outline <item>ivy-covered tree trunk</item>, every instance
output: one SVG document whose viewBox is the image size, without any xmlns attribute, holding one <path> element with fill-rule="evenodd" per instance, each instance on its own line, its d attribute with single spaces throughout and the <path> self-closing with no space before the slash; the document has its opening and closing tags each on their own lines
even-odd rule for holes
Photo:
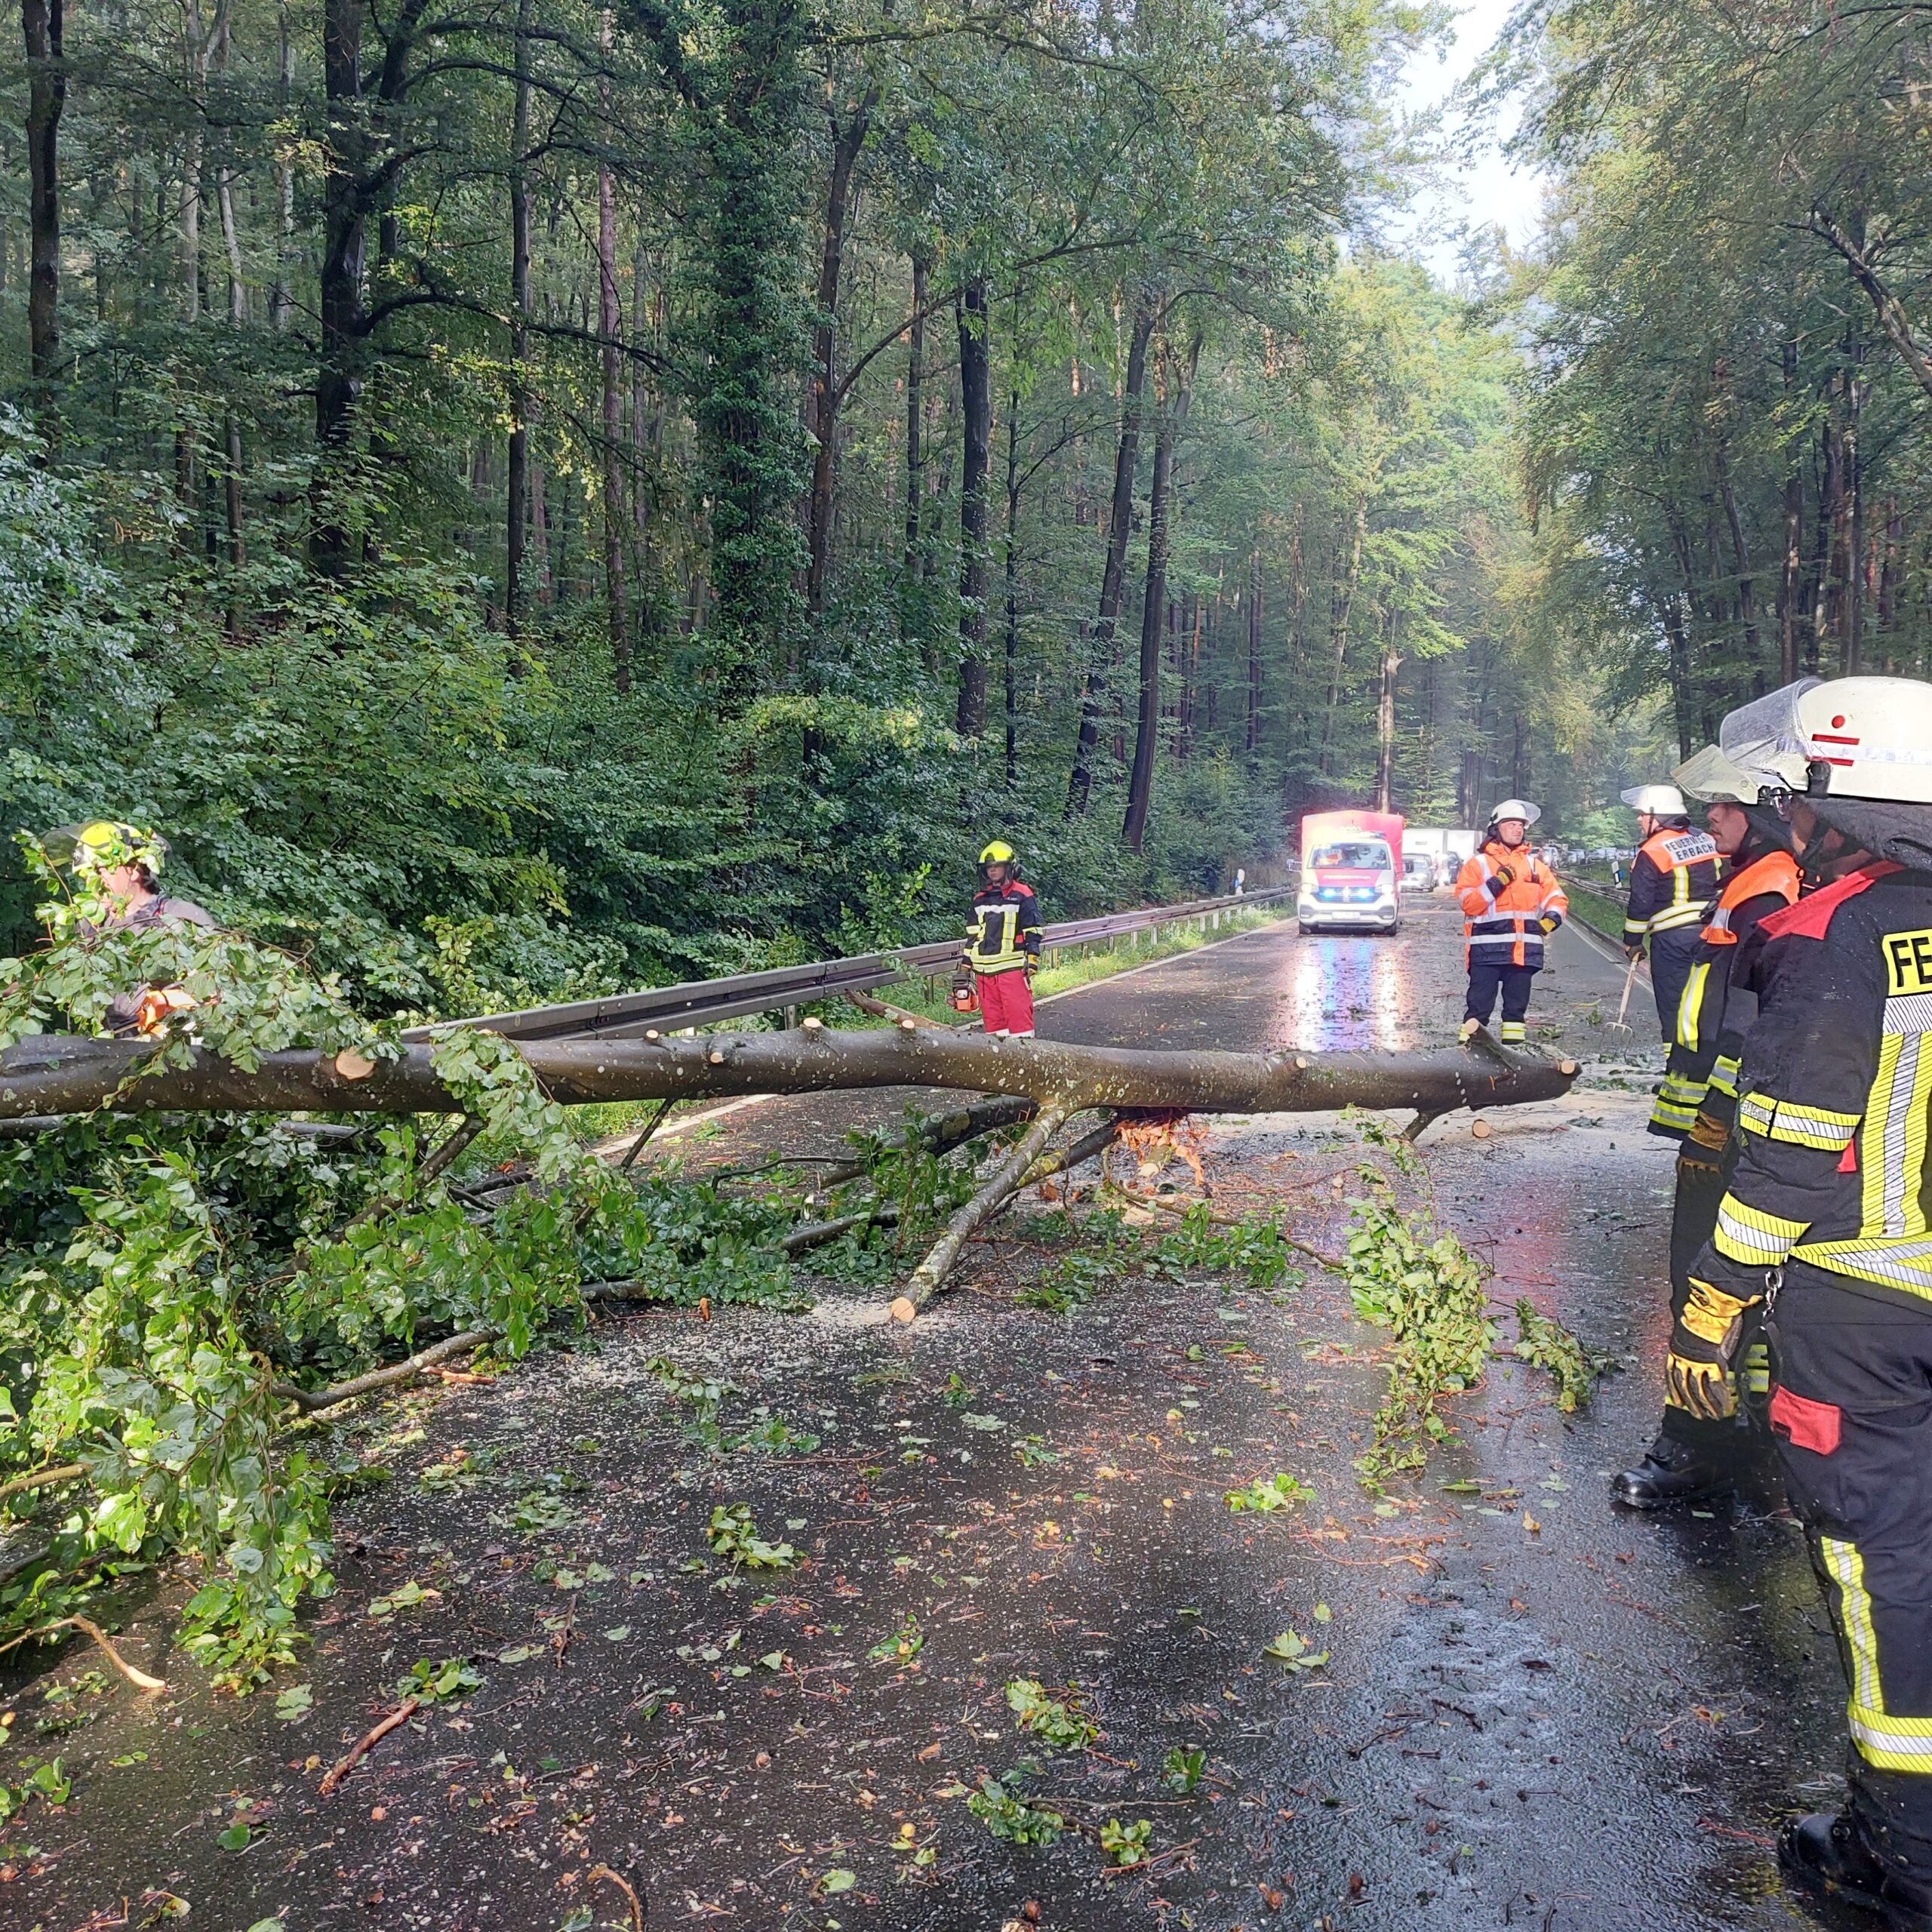
<svg viewBox="0 0 1932 1932">
<path fill-rule="evenodd" d="M 809 339 L 799 290 L 799 194 L 792 154 L 804 93 L 804 52 L 811 24 L 801 0 L 724 0 L 715 8 L 696 9 L 676 0 L 631 0 L 631 11 L 697 125 L 701 199 L 688 229 L 698 304 L 686 341 L 686 379 L 699 447 L 697 494 L 709 507 L 716 703 L 728 715 L 743 709 L 783 656 L 795 621 L 802 558 L 796 507 L 807 478 L 798 407 Z"/>
</svg>

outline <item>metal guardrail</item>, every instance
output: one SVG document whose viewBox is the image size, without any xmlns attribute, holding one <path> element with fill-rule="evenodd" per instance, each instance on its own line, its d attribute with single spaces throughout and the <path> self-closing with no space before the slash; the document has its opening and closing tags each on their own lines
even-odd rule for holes
<svg viewBox="0 0 1932 1932">
<path fill-rule="evenodd" d="M 520 1040 L 633 1037 L 651 1030 L 667 1032 L 872 989 L 909 977 L 949 971 L 960 953 L 957 939 L 879 953 L 690 983 L 408 1029 L 405 1038 L 426 1040 L 452 1023 L 479 1027 Z M 1043 934 L 1045 946 L 1056 948 L 1121 936 L 1274 901 L 1294 894 L 1293 885 L 1282 885 L 1167 906 L 1140 909 L 1048 926 Z"/>
</svg>

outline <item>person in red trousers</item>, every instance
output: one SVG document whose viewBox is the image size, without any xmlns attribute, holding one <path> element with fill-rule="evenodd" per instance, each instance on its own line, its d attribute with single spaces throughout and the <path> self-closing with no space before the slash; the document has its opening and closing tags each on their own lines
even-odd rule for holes
<svg viewBox="0 0 1932 1932">
<path fill-rule="evenodd" d="M 1041 957 L 1042 931 L 1037 900 L 1031 888 L 1022 881 L 1017 854 L 1010 843 L 995 838 L 980 854 L 980 888 L 974 899 L 970 925 L 961 956 L 963 966 L 974 974 L 985 1032 L 1001 1038 L 1031 1038 L 1035 1029 L 1030 980 Z"/>
</svg>

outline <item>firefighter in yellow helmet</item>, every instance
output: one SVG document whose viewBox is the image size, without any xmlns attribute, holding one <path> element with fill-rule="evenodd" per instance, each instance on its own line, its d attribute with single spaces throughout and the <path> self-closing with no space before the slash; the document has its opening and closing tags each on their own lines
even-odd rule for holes
<svg viewBox="0 0 1932 1932">
<path fill-rule="evenodd" d="M 997 838 L 988 843 L 980 854 L 980 888 L 974 897 L 961 962 L 962 979 L 971 975 L 971 994 L 954 1003 L 970 1011 L 975 995 L 986 1032 L 1004 1038 L 1031 1038 L 1035 1032 L 1030 980 L 1041 956 L 1042 931 L 1035 894 L 1022 880 L 1017 853 L 1010 842 Z"/>
<path fill-rule="evenodd" d="M 1816 889 L 1769 918 L 1758 1020 L 1746 1039 L 1739 1080 L 1739 1151 L 1712 1236 L 1690 1271 L 1690 1296 L 1672 1331 L 1667 1369 L 1674 1402 L 1714 1420 L 1726 1414 L 1750 1315 L 1764 1312 L 1773 1365 L 1768 1414 L 1794 1509 L 1804 1525 L 1849 1681 L 1850 1776 L 1847 1808 L 1796 1820 L 1780 1838 L 1780 1863 L 1794 1881 L 1878 1912 L 1889 1927 L 1932 1932 L 1932 1646 L 1926 1639 L 1932 1587 L 1932 684 L 1892 677 L 1858 677 L 1784 691 L 1745 709 L 1772 726 L 1778 755 L 1798 768 L 1790 811 L 1801 865 Z"/>
<path fill-rule="evenodd" d="M 97 891 L 109 913 L 102 929 L 143 931 L 175 924 L 211 929 L 216 922 L 202 906 L 162 892 L 158 878 L 169 851 L 166 840 L 125 822 L 100 819 L 57 827 L 41 841 L 42 850 L 56 865 L 74 872 Z M 160 1032 L 170 1017 L 192 1008 L 193 1001 L 181 987 L 138 986 L 116 997 L 106 1014 L 106 1026 L 116 1035 L 151 1035 Z"/>
</svg>

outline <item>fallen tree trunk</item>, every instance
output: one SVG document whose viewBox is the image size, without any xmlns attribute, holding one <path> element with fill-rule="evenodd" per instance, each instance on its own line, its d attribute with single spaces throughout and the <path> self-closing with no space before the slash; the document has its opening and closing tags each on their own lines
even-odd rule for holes
<svg viewBox="0 0 1932 1932">
<path fill-rule="evenodd" d="M 1023 1042 L 906 1026 L 848 1033 L 811 1026 L 788 1032 L 617 1041 L 525 1041 L 519 1049 L 550 1098 L 565 1105 L 640 1099 L 692 1099 L 886 1087 L 937 1088 L 1051 1100 L 1066 1109 L 1146 1108 L 1206 1112 L 1310 1112 L 1353 1106 L 1433 1113 L 1554 1099 L 1568 1090 L 1577 1063 L 1504 1052 L 1479 1035 L 1472 1046 L 1401 1054 L 1186 1051 L 1083 1047 L 1036 1039 Z M 297 1049 L 267 1055 L 252 1072 L 198 1051 L 183 1066 L 143 1073 L 155 1049 L 144 1043 L 65 1036 L 34 1036 L 0 1054 L 0 1119 L 87 1112 L 111 1104 L 117 1112 L 210 1111 L 461 1114 L 464 1105 L 437 1077 L 427 1045 L 411 1044 L 393 1059 Z"/>
</svg>

